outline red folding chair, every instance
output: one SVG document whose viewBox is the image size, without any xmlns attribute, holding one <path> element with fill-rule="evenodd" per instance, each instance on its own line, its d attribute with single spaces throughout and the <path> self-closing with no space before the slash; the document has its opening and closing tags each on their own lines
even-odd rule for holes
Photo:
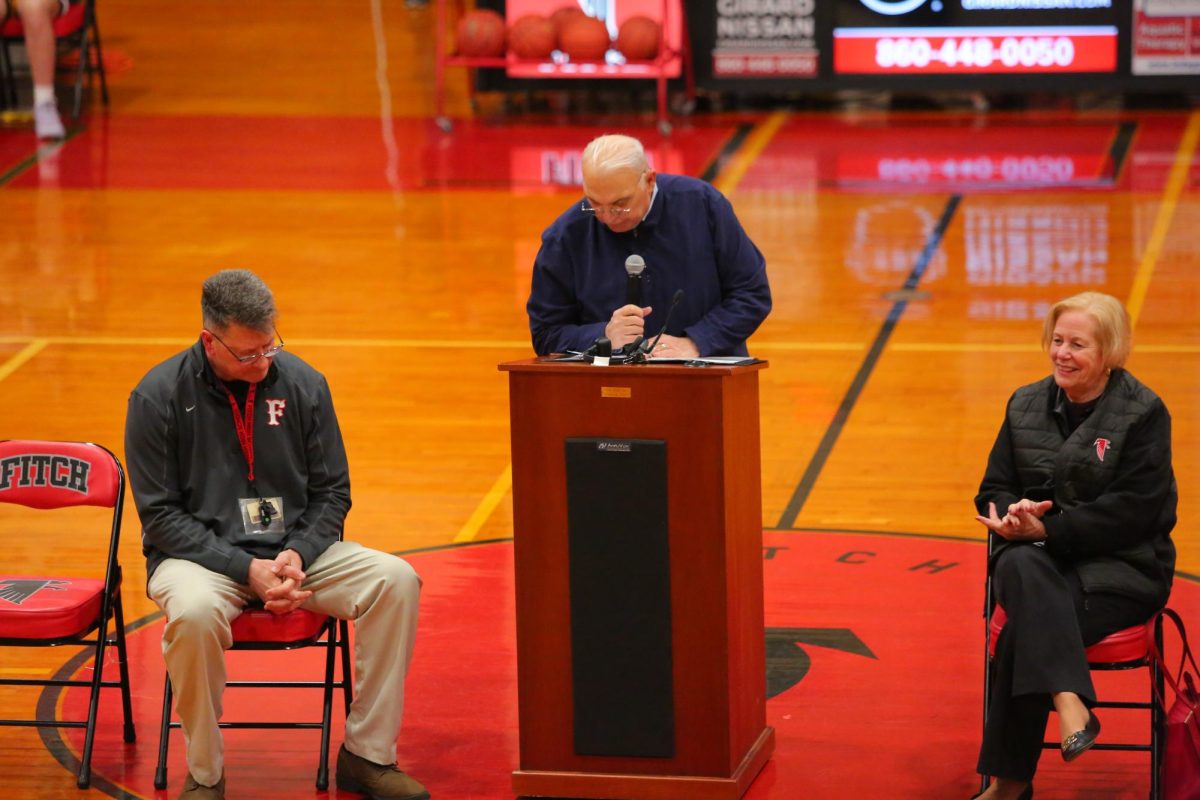
<svg viewBox="0 0 1200 800">
<path fill-rule="evenodd" d="M 345 713 L 349 713 L 352 696 L 352 682 L 350 666 L 348 626 L 347 621 L 302 609 L 278 615 L 261 608 L 247 608 L 231 624 L 233 638 L 232 651 L 253 650 L 288 650 L 311 647 L 326 648 L 324 679 L 319 681 L 263 680 L 228 680 L 226 687 L 289 688 L 319 688 L 323 690 L 322 716 L 319 721 L 221 721 L 219 727 L 231 729 L 321 729 L 321 734 L 316 786 L 320 791 L 328 788 L 328 770 L 333 692 L 335 688 L 342 688 Z M 169 675 L 165 680 L 160 732 L 160 742 L 154 784 L 157 789 L 165 789 L 168 781 L 167 768 L 170 728 L 180 728 L 180 723 L 171 721 L 173 694 Z M 341 651 L 342 680 L 335 680 L 335 653 Z"/>
<path fill-rule="evenodd" d="M 1126 742 L 1098 741 L 1092 749 L 1098 751 L 1136 751 L 1148 753 L 1150 770 L 1148 795 L 1151 800 L 1160 800 L 1160 773 L 1164 749 L 1165 719 L 1161 708 L 1155 699 L 1155 689 L 1162 697 L 1163 677 L 1157 663 L 1151 658 L 1148 643 L 1156 641 L 1160 652 L 1162 647 L 1162 621 L 1156 613 L 1145 623 L 1115 632 L 1085 650 L 1089 668 L 1094 671 L 1117 671 L 1147 668 L 1148 687 L 1145 701 L 1129 700 L 1098 700 L 1095 707 L 1149 711 L 1149 730 L 1146 742 Z M 984 719 L 986 724 L 993 675 L 992 658 L 995 652 L 996 642 L 1007 620 L 1005 610 L 994 601 L 990 568 L 985 583 L 985 652 L 987 660 L 984 673 Z M 993 534 L 989 533 L 988 545 L 989 563 L 995 546 Z M 1043 742 L 1043 749 L 1060 749 L 1061 742 Z M 987 787 L 989 776 L 982 776 L 981 790 Z"/>
<path fill-rule="evenodd" d="M 29 719 L 3 719 L 0 726 L 86 728 L 76 783 L 82 789 L 90 784 L 90 766 L 101 688 L 120 688 L 124 715 L 124 741 L 133 742 L 135 738 L 121 596 L 121 569 L 117 559 L 124 493 L 124 475 L 120 463 L 109 450 L 92 443 L 8 440 L 0 442 L 0 501 L 42 510 L 79 506 L 94 506 L 112 509 L 108 548 L 102 577 L 85 577 L 10 573 L 0 574 L 0 647 L 44 647 L 66 645 L 92 648 L 93 670 L 91 680 L 44 678 L 0 678 L 0 685 L 54 687 L 90 687 L 87 720 Z M 106 647 L 115 645 L 120 681 L 103 681 Z M 13 540 L 24 520 L 17 520 L 15 525 L 3 522 L 7 540 Z M 62 532 L 75 541 L 87 537 L 91 531 L 73 530 Z M 41 546 L 54 547 L 54 540 L 45 540 Z"/>
<path fill-rule="evenodd" d="M 67 11 L 54 21 L 54 32 L 61 49 L 65 49 L 69 52 L 78 50 L 78 62 L 74 66 L 75 75 L 72 117 L 78 119 L 81 113 L 85 74 L 90 79 L 93 74 L 99 76 L 102 101 L 106 106 L 109 102 L 100 36 L 94 0 L 81 0 L 70 5 Z M 16 106 L 16 86 L 10 47 L 15 44 L 24 42 L 24 27 L 19 17 L 10 10 L 10 14 L 0 22 L 0 79 L 5 85 L 8 106 Z"/>
</svg>

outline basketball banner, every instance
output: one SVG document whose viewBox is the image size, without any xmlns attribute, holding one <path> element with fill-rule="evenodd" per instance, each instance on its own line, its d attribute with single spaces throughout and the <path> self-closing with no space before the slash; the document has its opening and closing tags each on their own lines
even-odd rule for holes
<svg viewBox="0 0 1200 800">
<path fill-rule="evenodd" d="M 669 77 L 678 77 L 681 73 L 681 60 L 676 54 L 661 64 L 652 59 L 626 58 L 617 45 L 622 26 L 634 17 L 645 17 L 665 27 L 668 52 L 678 54 L 682 45 L 682 13 L 679 0 L 578 0 L 572 3 L 561 0 L 508 0 L 505 5 L 505 15 L 511 33 L 518 20 L 531 14 L 551 18 L 557 12 L 563 20 L 559 34 L 559 47 L 553 50 L 549 58 L 530 61 L 510 57 L 506 72 L 509 77 L 526 78 L 551 77 L 639 77 L 652 78 L 663 72 Z M 574 10 L 580 15 L 603 23 L 608 35 L 609 45 L 607 51 L 595 58 L 571 59 L 568 47 L 562 44 L 563 32 L 568 24 L 561 14 Z"/>
</svg>

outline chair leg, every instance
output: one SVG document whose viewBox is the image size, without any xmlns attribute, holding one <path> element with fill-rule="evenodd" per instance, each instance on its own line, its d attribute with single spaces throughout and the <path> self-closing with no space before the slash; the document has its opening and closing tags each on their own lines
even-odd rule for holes
<svg viewBox="0 0 1200 800">
<path fill-rule="evenodd" d="M 1150 697 L 1151 711 L 1151 763 L 1150 800 L 1161 800 L 1161 771 L 1164 753 L 1165 712 L 1156 698 L 1164 697 L 1164 680 L 1161 668 L 1157 661 L 1152 660 L 1150 665 L 1151 679 Z M 1156 621 L 1155 638 L 1159 653 L 1163 653 L 1163 622 L 1160 615 Z"/>
<path fill-rule="evenodd" d="M 96 70 L 99 76 L 101 89 L 101 97 L 104 105 L 108 107 L 109 101 L 106 79 L 106 73 L 103 58 L 100 33 L 98 27 L 98 20 L 93 7 L 89 26 L 93 36 L 93 45 L 95 54 Z"/>
<path fill-rule="evenodd" d="M 333 697 L 338 640 L 339 620 L 330 617 L 327 629 L 324 688 L 323 693 L 320 753 L 316 783 L 317 790 L 325 791 L 328 787 L 328 766 Z"/>
<path fill-rule="evenodd" d="M 353 697 L 353 675 L 351 669 L 349 628 L 347 620 L 339 620 L 339 644 L 342 655 L 342 678 L 345 712 L 348 717 Z"/>
<path fill-rule="evenodd" d="M 992 681 L 993 666 L 989 654 L 991 616 L 993 607 L 991 601 L 991 576 L 988 575 L 985 582 L 984 631 L 984 657 L 983 708 L 981 734 L 981 741 L 986 726 Z M 986 790 L 990 782 L 988 775 L 980 775 L 980 792 Z"/>
<path fill-rule="evenodd" d="M 79 53 L 79 61 L 76 71 L 72 112 L 72 118 L 77 121 L 81 115 L 82 105 L 83 83 L 89 57 L 89 50 L 88 29 L 86 21 L 80 38 Z"/>
<path fill-rule="evenodd" d="M 12 68 L 7 40 L 0 39 L 0 88 L 0 108 L 7 109 L 15 109 L 17 102 L 15 86 L 15 78 Z"/>
<path fill-rule="evenodd" d="M 169 743 L 170 723 L 172 704 L 172 688 L 169 673 L 164 680 L 163 702 L 160 726 L 160 738 L 158 752 L 158 758 L 154 778 L 154 787 L 159 790 L 164 790 L 167 786 L 167 759 Z"/>
<path fill-rule="evenodd" d="M 118 593 L 114 603 L 115 644 L 118 655 L 118 662 L 124 719 L 123 740 L 128 743 L 136 741 L 136 733 L 133 720 L 131 696 L 131 685 L 129 673 L 122 601 Z"/>
<path fill-rule="evenodd" d="M 97 638 L 84 743 L 77 780 L 77 787 L 81 789 L 88 788 L 90 784 L 90 762 L 92 754 L 103 674 L 103 669 L 108 630 L 108 612 L 107 603 L 103 603 L 101 611 L 102 618 L 97 630 Z"/>
</svg>

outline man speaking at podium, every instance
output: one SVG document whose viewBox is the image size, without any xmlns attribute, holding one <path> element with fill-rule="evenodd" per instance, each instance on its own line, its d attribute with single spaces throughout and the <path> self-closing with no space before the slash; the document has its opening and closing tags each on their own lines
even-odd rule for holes
<svg viewBox="0 0 1200 800">
<path fill-rule="evenodd" d="M 603 135 L 589 143 L 582 154 L 583 202 L 570 207 L 542 233 L 542 244 L 535 261 L 527 309 L 534 348 L 538 354 L 586 350 L 598 337 L 608 337 L 614 350 L 651 340 L 668 324 L 652 356 L 680 358 L 721 355 L 748 356 L 746 341 L 772 309 L 764 257 L 741 227 L 728 200 L 709 183 L 686 176 L 659 174 L 651 169 L 640 141 L 625 135 Z"/>
</svg>

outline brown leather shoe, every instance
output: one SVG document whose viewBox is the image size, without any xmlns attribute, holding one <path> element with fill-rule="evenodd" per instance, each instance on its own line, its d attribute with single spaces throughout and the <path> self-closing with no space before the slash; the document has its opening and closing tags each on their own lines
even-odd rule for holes
<svg viewBox="0 0 1200 800">
<path fill-rule="evenodd" d="M 374 800 L 429 800 L 430 795 L 423 785 L 392 765 L 381 765 L 371 762 L 348 751 L 343 744 L 339 750 L 336 771 L 336 784 L 339 789 L 361 793 Z"/>
<path fill-rule="evenodd" d="M 215 786 L 205 786 L 198 783 L 189 772 L 183 788 L 183 792 L 179 796 L 179 800 L 224 800 L 225 794 L 225 779 L 223 775 Z"/>
</svg>

